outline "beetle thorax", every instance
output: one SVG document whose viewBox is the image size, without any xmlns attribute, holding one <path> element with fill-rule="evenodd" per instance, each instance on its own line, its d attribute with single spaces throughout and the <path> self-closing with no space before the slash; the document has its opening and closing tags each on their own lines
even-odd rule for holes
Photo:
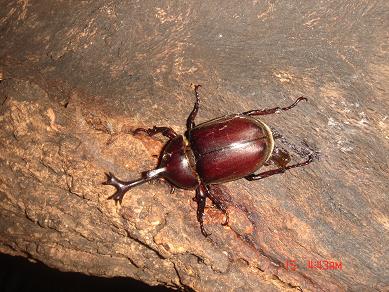
<svg viewBox="0 0 389 292">
<path fill-rule="evenodd" d="M 159 168 L 164 168 L 164 172 L 162 176 L 168 180 L 173 184 L 178 187 L 182 188 L 187 189 L 195 188 L 198 184 L 199 180 L 195 167 L 195 161 L 194 156 L 184 136 L 181 135 L 174 138 L 168 142 L 164 149 L 159 166 Z"/>
</svg>

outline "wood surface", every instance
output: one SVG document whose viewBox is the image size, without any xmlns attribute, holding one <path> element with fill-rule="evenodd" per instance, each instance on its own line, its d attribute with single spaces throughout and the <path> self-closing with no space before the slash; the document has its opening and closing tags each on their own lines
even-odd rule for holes
<svg viewBox="0 0 389 292">
<path fill-rule="evenodd" d="M 389 55 L 389 3 L 385 1 L 164 1 L 0 1 L 0 251 L 7 254 L 20 255 L 58 269 L 106 277 L 121 276 L 130 277 L 152 285 L 163 285 L 177 289 L 207 291 L 389 291 L 389 161 Z M 165 183 L 146 184 L 129 191 L 120 207 L 107 199 L 115 189 L 101 184 L 105 179 L 104 172 L 111 171 L 123 179 L 137 178 L 140 172 L 155 167 L 166 139 L 131 135 L 136 127 L 170 126 L 179 133 L 184 133 L 186 119 L 195 102 L 190 83 L 201 84 L 201 107 L 197 121 L 201 122 L 227 114 L 268 107 L 289 105 L 296 97 L 304 96 L 310 99 L 289 112 L 261 119 L 298 145 L 305 141 L 321 151 L 321 160 L 309 166 L 256 182 L 240 180 L 224 184 L 230 193 L 230 226 L 222 226 L 223 214 L 208 205 L 205 226 L 212 235 L 206 238 L 200 233 L 192 191 L 177 190 L 173 195 Z M 319 269 L 306 266 L 309 260 L 342 263 L 341 269 Z"/>
</svg>

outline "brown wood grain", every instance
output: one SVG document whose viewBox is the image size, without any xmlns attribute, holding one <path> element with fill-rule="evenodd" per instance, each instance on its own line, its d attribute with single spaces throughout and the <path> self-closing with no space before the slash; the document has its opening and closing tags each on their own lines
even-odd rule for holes
<svg viewBox="0 0 389 292">
<path fill-rule="evenodd" d="M 0 252 L 24 256 L 64 271 L 74 271 L 106 277 L 127 276 L 152 284 L 199 291 L 241 290 L 256 291 L 387 291 L 389 287 L 389 160 L 389 95 L 389 50 L 387 30 L 389 26 L 389 4 L 385 1 L 210 1 L 182 1 L 177 3 L 142 1 L 8 1 L 0 0 Z M 130 191 L 120 207 L 105 199 L 115 190 L 101 184 L 105 180 L 104 172 L 111 171 L 123 179 L 136 178 L 140 172 L 154 167 L 165 140 L 161 138 L 135 137 L 130 132 L 137 127 L 170 126 L 181 134 L 194 101 L 190 83 L 202 84 L 198 123 L 227 114 L 274 106 L 284 106 L 302 95 L 310 100 L 288 112 L 262 119 L 298 145 L 304 139 L 321 151 L 321 162 L 255 183 L 241 180 L 224 184 L 230 191 L 230 226 L 222 226 L 223 216 L 219 211 L 207 207 L 205 225 L 212 235 L 206 239 L 200 234 L 192 191 L 177 190 L 173 195 L 165 184 L 146 184 Z M 342 262 L 341 270 L 309 268 L 308 261 Z"/>
</svg>

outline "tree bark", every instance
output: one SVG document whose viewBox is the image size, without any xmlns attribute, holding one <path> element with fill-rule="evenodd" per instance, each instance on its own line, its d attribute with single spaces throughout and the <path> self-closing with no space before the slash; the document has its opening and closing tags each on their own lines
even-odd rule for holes
<svg viewBox="0 0 389 292">
<path fill-rule="evenodd" d="M 57 269 L 107 277 L 122 276 L 134 278 L 149 284 L 199 291 L 237 290 L 262 291 L 306 290 L 311 291 L 386 291 L 389 287 L 389 227 L 388 116 L 389 66 L 387 32 L 389 25 L 389 4 L 385 1 L 356 2 L 352 1 L 306 2 L 275 1 L 210 1 L 180 1 L 174 4 L 145 1 L 2 1 L 0 5 L 0 127 L 0 252 L 24 256 Z M 138 178 L 140 172 L 154 168 L 166 140 L 158 137 L 134 136 L 131 131 L 138 127 L 170 126 L 179 133 L 185 132 L 185 121 L 195 102 L 190 83 L 202 84 L 198 123 L 227 114 L 274 106 L 286 106 L 302 94 L 309 100 L 288 112 L 261 119 L 297 144 L 304 140 L 321 151 L 321 160 L 309 166 L 256 182 L 239 180 L 225 184 L 231 195 L 228 211 L 230 219 L 228 226 L 222 226 L 224 214 L 208 205 L 205 226 L 212 235 L 206 238 L 201 234 L 196 218 L 196 203 L 192 201 L 194 191 L 178 190 L 172 195 L 165 183 L 147 184 L 133 189 L 125 196 L 122 206 L 107 199 L 115 190 L 102 184 L 109 170 L 122 179 Z M 314 268 L 307 263 L 322 264 L 321 268 Z"/>
</svg>

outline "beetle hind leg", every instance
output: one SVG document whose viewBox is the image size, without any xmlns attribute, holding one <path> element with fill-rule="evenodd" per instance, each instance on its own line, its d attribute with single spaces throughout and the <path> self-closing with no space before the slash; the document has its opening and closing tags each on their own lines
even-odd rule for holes
<svg viewBox="0 0 389 292">
<path fill-rule="evenodd" d="M 305 166 L 309 164 L 315 160 L 315 153 L 311 153 L 308 157 L 307 160 L 302 162 L 291 165 L 278 168 L 260 173 L 256 174 L 252 174 L 248 176 L 244 178 L 250 181 L 262 179 L 276 174 L 281 174 L 285 172 L 287 170 L 299 167 Z"/>
<path fill-rule="evenodd" d="M 302 167 L 307 165 L 314 161 L 319 160 L 320 156 L 320 152 L 316 149 L 309 145 L 303 140 L 303 146 L 298 146 L 290 142 L 276 130 L 277 129 L 272 128 L 273 138 L 281 142 L 281 143 L 289 148 L 299 156 L 306 160 L 292 165 L 287 165 L 291 161 L 291 157 L 288 151 L 282 148 L 275 146 L 273 151 L 269 159 L 265 164 L 266 166 L 270 165 L 274 165 L 278 167 L 278 168 L 260 173 L 256 174 L 252 174 L 245 177 L 249 181 L 262 179 L 274 175 L 283 173 L 287 170 L 299 167 Z"/>
</svg>

